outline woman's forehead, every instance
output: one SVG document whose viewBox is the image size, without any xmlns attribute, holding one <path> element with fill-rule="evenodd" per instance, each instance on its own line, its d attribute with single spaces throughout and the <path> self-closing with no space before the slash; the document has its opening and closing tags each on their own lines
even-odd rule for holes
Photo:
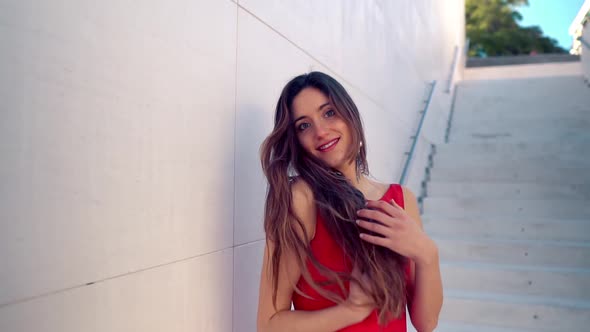
<svg viewBox="0 0 590 332">
<path fill-rule="evenodd" d="M 324 93 L 319 90 L 315 88 L 308 87 L 302 90 L 293 100 L 292 106 L 294 115 L 301 115 L 317 111 L 323 106 L 330 102 L 328 97 Z"/>
</svg>

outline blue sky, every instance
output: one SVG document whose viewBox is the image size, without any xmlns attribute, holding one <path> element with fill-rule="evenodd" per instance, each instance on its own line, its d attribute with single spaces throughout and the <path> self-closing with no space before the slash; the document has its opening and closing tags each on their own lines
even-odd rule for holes
<svg viewBox="0 0 590 332">
<path fill-rule="evenodd" d="M 522 15 L 524 20 L 520 21 L 520 26 L 529 26 L 536 25 L 540 26 L 546 36 L 556 39 L 561 47 L 570 50 L 572 39 L 568 32 L 569 27 L 585 0 L 529 0 L 529 5 L 516 8 Z"/>
</svg>

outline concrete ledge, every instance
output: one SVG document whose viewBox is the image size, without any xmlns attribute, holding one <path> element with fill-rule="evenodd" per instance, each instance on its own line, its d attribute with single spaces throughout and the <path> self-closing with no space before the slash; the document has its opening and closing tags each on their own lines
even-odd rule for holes
<svg viewBox="0 0 590 332">
<path fill-rule="evenodd" d="M 580 56 L 567 54 L 541 54 L 532 56 L 528 55 L 506 56 L 498 56 L 483 58 L 472 57 L 468 58 L 466 66 L 468 68 L 477 67 L 500 66 L 509 65 L 534 64 L 564 62 L 573 62 L 580 61 Z"/>
<path fill-rule="evenodd" d="M 480 80 L 503 79 L 515 79 L 522 78 L 545 77 L 570 76 L 583 75 L 583 72 L 581 62 L 575 62 L 550 63 L 534 64 L 510 65 L 505 66 L 485 67 L 467 68 L 464 72 L 463 80 Z"/>
</svg>

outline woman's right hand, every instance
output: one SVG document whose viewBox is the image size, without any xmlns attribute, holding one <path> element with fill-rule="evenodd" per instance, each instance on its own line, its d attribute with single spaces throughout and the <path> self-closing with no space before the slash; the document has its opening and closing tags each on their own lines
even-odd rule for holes
<svg viewBox="0 0 590 332">
<path fill-rule="evenodd" d="M 365 319 L 375 308 L 372 298 L 366 293 L 356 281 L 350 280 L 349 294 L 345 303 L 348 308 L 355 313 L 359 315 L 361 321 Z M 365 288 L 368 288 L 368 280 L 366 275 L 360 273 L 360 271 L 356 265 L 355 265 L 352 272 L 352 276 L 361 282 Z"/>
</svg>

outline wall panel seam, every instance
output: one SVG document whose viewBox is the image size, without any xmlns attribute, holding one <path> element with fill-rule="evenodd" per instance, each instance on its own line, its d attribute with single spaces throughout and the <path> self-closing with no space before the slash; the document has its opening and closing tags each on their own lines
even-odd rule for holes
<svg viewBox="0 0 590 332">
<path fill-rule="evenodd" d="M 204 256 L 221 252 L 230 249 L 233 251 L 233 246 L 211 251 L 179 259 L 172 261 L 159 264 L 116 275 L 93 281 L 68 287 L 46 292 L 36 295 L 26 297 L 0 304 L 0 310 L 7 307 L 24 303 L 69 291 L 88 286 L 92 286 L 99 283 L 144 272 L 154 269 L 199 258 Z"/>
<path fill-rule="evenodd" d="M 236 169 L 237 147 L 237 118 L 238 114 L 237 109 L 238 73 L 238 54 L 239 32 L 239 7 L 236 2 L 235 13 L 236 15 L 235 42 L 234 86 L 234 125 L 233 132 L 234 130 L 233 159 L 233 193 L 232 240 L 232 246 L 234 246 L 235 242 L 236 216 L 236 202 L 237 198 L 236 181 Z M 232 289 L 231 294 L 232 302 L 231 325 L 231 331 L 234 331 L 235 298 L 235 251 L 232 247 L 232 270 L 231 285 Z"/>
<path fill-rule="evenodd" d="M 379 102 L 374 99 L 369 95 L 362 89 L 349 81 L 340 74 L 335 70 L 315 57 L 309 52 L 302 47 L 298 45 L 268 23 L 263 20 L 252 12 L 240 4 L 238 4 L 238 7 L 266 26 L 281 37 L 294 46 L 306 55 L 310 57 L 314 61 L 318 63 L 322 66 L 333 72 L 335 76 L 361 93 L 364 97 L 368 99 L 385 112 L 388 110 Z M 408 126 L 410 124 L 404 123 Z"/>
</svg>

